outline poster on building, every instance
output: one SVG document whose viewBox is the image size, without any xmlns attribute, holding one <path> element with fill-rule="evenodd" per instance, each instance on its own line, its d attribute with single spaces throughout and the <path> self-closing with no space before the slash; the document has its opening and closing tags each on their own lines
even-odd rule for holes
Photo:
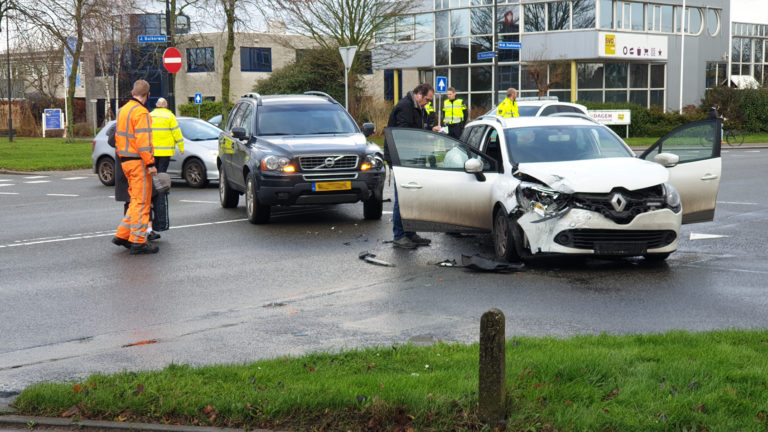
<svg viewBox="0 0 768 432">
<path fill-rule="evenodd" d="M 65 85 L 68 81 L 72 71 L 73 61 L 73 57 L 68 49 L 64 48 L 64 53 L 65 77 Z M 81 78 L 82 62 L 78 62 L 78 65 L 76 79 L 76 87 L 83 87 Z M 77 38 L 67 38 L 67 44 L 73 52 L 75 50 Z"/>
<path fill-rule="evenodd" d="M 668 36 L 656 35 L 610 32 L 598 32 L 598 53 L 601 58 L 622 59 L 653 60 L 668 60 Z"/>
</svg>

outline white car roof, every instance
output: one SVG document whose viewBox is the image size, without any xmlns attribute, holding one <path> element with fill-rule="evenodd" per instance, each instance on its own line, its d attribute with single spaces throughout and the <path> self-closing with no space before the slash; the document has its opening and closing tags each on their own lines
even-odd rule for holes
<svg viewBox="0 0 768 432">
<path fill-rule="evenodd" d="M 590 119 L 573 116 L 553 116 L 504 118 L 494 115 L 487 115 L 479 118 L 468 125 L 469 127 L 472 123 L 479 122 L 486 124 L 501 124 L 504 129 L 520 127 L 541 126 L 563 126 L 567 125 L 580 126 L 594 126 L 599 124 Z"/>
</svg>

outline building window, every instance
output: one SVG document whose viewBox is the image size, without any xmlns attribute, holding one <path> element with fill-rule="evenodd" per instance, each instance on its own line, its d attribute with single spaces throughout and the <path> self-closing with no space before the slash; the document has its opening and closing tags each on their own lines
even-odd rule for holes
<svg viewBox="0 0 768 432">
<path fill-rule="evenodd" d="M 189 48 L 186 50 L 187 56 L 187 72 L 211 72 L 215 71 L 214 47 L 205 47 L 203 48 Z"/>
<path fill-rule="evenodd" d="M 537 3 L 535 4 L 528 4 L 524 5 L 524 32 L 541 32 L 546 30 L 546 14 L 545 3 Z"/>
<path fill-rule="evenodd" d="M 548 30 L 552 31 L 557 30 L 570 30 L 570 3 L 567 1 L 559 1 L 547 3 L 548 11 Z"/>
<path fill-rule="evenodd" d="M 595 2 L 592 0 L 576 0 L 572 1 L 573 29 L 582 29 L 595 28 L 596 22 L 595 24 L 596 17 Z"/>
<path fill-rule="evenodd" d="M 718 10 L 709 9 L 707 13 L 707 26 L 708 32 L 710 36 L 714 36 L 718 35 L 720 27 L 720 15 Z"/>
<path fill-rule="evenodd" d="M 599 0 L 600 16 L 599 28 L 604 29 L 611 29 L 614 27 L 613 16 L 613 0 Z"/>
<path fill-rule="evenodd" d="M 272 61 L 271 48 L 241 47 L 240 53 L 241 57 L 241 71 L 256 72 L 272 72 Z"/>
</svg>

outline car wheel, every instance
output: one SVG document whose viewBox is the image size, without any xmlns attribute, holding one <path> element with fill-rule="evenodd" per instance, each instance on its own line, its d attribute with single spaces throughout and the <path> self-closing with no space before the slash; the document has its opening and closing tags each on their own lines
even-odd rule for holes
<svg viewBox="0 0 768 432">
<path fill-rule="evenodd" d="M 184 165 L 182 176 L 185 179 L 189 186 L 196 188 L 201 188 L 207 185 L 208 183 L 205 166 L 199 159 L 194 158 L 188 160 Z"/>
<path fill-rule="evenodd" d="M 107 156 L 103 156 L 98 160 L 97 165 L 97 172 L 99 179 L 103 185 L 108 186 L 114 186 L 115 180 L 115 161 L 111 158 Z"/>
<path fill-rule="evenodd" d="M 257 187 L 251 174 L 247 180 L 245 198 L 246 196 L 246 208 L 248 220 L 253 224 L 263 224 L 269 222 L 271 210 L 270 206 L 262 205 L 258 201 Z"/>
<path fill-rule="evenodd" d="M 503 207 L 499 207 L 495 213 L 493 227 L 493 237 L 494 249 L 497 259 L 508 261 L 517 261 L 519 258 L 515 244 L 515 237 L 513 234 L 513 222 L 511 222 Z"/>
<path fill-rule="evenodd" d="M 224 171 L 222 169 L 220 172 L 219 187 L 219 193 L 221 206 L 224 208 L 236 208 L 238 204 L 239 200 L 239 193 L 231 188 L 228 182 Z"/>
<path fill-rule="evenodd" d="M 645 254 L 644 259 L 650 262 L 662 262 L 666 260 L 670 255 L 670 253 L 654 253 L 650 254 Z"/>
<path fill-rule="evenodd" d="M 363 202 L 364 210 L 364 218 L 367 220 L 377 220 L 381 219 L 382 215 L 383 207 L 383 201 L 381 198 L 377 198 L 375 194 L 371 194 L 373 195 L 368 199 Z"/>
</svg>

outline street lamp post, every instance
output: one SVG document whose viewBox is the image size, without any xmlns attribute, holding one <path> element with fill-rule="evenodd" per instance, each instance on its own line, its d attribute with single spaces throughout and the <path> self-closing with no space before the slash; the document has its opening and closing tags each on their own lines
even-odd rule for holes
<svg viewBox="0 0 768 432">
<path fill-rule="evenodd" d="M 13 133 L 12 110 L 12 96 L 11 92 L 12 90 L 11 77 L 10 54 L 9 44 L 10 16 L 6 13 L 6 30 L 7 62 L 8 84 L 8 132 L 9 142 L 13 142 Z"/>
<path fill-rule="evenodd" d="M 174 74 L 170 73 L 165 72 L 168 77 L 168 109 L 175 113 L 174 86 Z M 171 17 L 170 4 L 169 0 L 165 0 L 166 12 L 165 20 L 166 22 L 166 31 L 167 41 L 166 48 L 172 47 L 173 41 L 171 37 Z"/>
</svg>

